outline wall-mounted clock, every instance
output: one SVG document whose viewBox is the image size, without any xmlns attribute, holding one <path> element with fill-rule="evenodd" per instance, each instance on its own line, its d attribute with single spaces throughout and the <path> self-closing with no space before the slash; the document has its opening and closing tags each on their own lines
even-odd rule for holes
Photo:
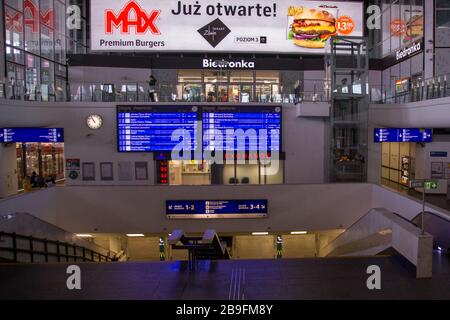
<svg viewBox="0 0 450 320">
<path fill-rule="evenodd" d="M 101 128 L 103 124 L 103 120 L 101 116 L 99 115 L 90 115 L 87 119 L 87 125 L 90 129 L 95 130 L 99 129 Z"/>
</svg>

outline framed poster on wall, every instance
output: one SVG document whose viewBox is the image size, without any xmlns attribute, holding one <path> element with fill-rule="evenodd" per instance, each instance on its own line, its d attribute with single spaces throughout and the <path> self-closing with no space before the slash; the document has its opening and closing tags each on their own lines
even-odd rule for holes
<svg viewBox="0 0 450 320">
<path fill-rule="evenodd" d="M 102 181 L 110 181 L 114 180 L 113 171 L 113 163 L 111 162 L 102 162 L 104 163 L 100 163 L 100 177 Z"/>
<path fill-rule="evenodd" d="M 431 165 L 431 178 L 440 179 L 442 179 L 444 175 L 443 162 L 432 162 Z"/>
<path fill-rule="evenodd" d="M 135 165 L 135 179 L 138 181 L 148 180 L 148 166 L 147 162 L 136 162 Z"/>
<path fill-rule="evenodd" d="M 83 163 L 82 164 L 82 177 L 83 181 L 94 181 L 96 180 L 95 175 L 95 163 L 93 162 L 85 162 Z"/>
</svg>

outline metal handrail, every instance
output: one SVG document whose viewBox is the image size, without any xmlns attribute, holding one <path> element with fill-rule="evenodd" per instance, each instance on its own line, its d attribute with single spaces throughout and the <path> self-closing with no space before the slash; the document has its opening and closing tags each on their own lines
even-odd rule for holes
<svg viewBox="0 0 450 320">
<path fill-rule="evenodd" d="M 16 263 L 20 262 L 18 259 L 18 253 L 29 254 L 31 263 L 35 262 L 35 256 L 44 256 L 45 262 L 49 262 L 49 257 L 56 257 L 58 262 L 63 262 L 60 260 L 64 259 L 66 263 L 71 260 L 77 262 L 77 261 L 84 262 L 111 262 L 116 260 L 110 256 L 104 255 L 93 250 L 74 244 L 29 236 L 20 235 L 15 233 L 0 232 L 0 238 L 4 237 L 8 237 L 12 239 L 12 247 L 0 247 L 0 252 L 13 252 L 13 262 Z M 27 240 L 29 249 L 18 248 L 17 240 Z M 39 243 L 44 245 L 44 250 L 35 250 L 35 243 Z M 48 244 L 52 245 L 56 245 L 56 252 L 48 251 Z M 61 253 L 61 246 L 65 250 Z"/>
</svg>

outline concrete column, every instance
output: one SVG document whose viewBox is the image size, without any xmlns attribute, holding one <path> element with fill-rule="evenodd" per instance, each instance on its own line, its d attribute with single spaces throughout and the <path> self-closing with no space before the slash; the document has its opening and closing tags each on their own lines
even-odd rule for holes
<svg viewBox="0 0 450 320">
<path fill-rule="evenodd" d="M 430 234 L 426 234 L 418 237 L 418 244 L 416 274 L 416 278 L 432 278 L 433 250 L 433 238 Z"/>
<path fill-rule="evenodd" d="M 10 144 L 8 145 L 0 145 L 0 198 L 7 197 L 16 194 L 18 189 L 17 167 L 16 144 Z"/>
<path fill-rule="evenodd" d="M 2 82 L 6 75 L 5 56 L 5 40 L 4 19 L 4 0 L 0 5 L 0 82 Z"/>
<path fill-rule="evenodd" d="M 435 24 L 434 17 L 435 14 L 434 9 L 434 1 L 424 1 L 424 22 L 425 26 L 424 33 L 424 43 L 425 41 L 424 48 L 424 79 L 430 78 L 434 76 L 434 28 Z"/>
</svg>

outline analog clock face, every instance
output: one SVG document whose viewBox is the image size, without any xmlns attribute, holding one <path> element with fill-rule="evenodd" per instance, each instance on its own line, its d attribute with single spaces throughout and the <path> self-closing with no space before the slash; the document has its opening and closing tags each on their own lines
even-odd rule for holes
<svg viewBox="0 0 450 320">
<path fill-rule="evenodd" d="M 101 128 L 102 124 L 103 124 L 103 120 L 101 116 L 97 115 L 90 115 L 87 119 L 87 124 L 90 129 L 94 129 L 95 130 Z"/>
</svg>

